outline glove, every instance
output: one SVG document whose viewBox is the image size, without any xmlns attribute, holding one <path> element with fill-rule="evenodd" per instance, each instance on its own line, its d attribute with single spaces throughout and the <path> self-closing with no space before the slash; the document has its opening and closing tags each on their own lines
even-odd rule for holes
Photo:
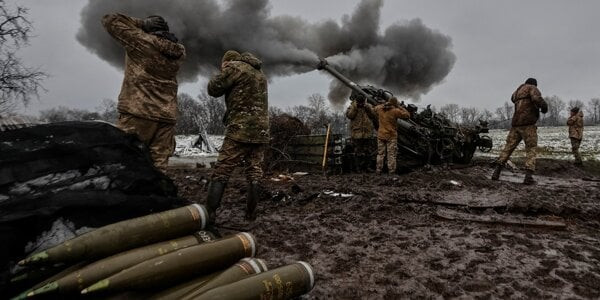
<svg viewBox="0 0 600 300">
<path fill-rule="evenodd" d="M 169 27 L 166 21 L 162 17 L 158 16 L 150 16 L 143 20 L 142 28 L 145 32 L 150 33 L 160 31 L 169 31 Z"/>
</svg>

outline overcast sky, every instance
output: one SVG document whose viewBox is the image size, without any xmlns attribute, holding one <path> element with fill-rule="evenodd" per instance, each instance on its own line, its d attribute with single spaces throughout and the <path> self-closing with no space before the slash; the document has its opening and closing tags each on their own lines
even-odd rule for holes
<svg viewBox="0 0 600 300">
<path fill-rule="evenodd" d="M 528 1 L 438 0 L 386 0 L 383 8 L 381 29 L 393 23 L 418 18 L 427 26 L 451 37 L 457 60 L 453 69 L 443 82 L 423 97 L 418 105 L 431 104 L 438 106 L 449 103 L 493 109 L 508 100 L 514 89 L 528 77 L 536 77 L 543 95 L 557 95 L 564 100 L 580 99 L 586 102 L 591 98 L 600 97 L 600 35 L 596 32 L 600 26 L 600 1 L 592 0 L 569 1 L 545 0 Z M 75 36 L 80 26 L 80 11 L 88 1 L 78 0 L 18 0 L 19 4 L 29 8 L 35 36 L 29 47 L 22 50 L 21 55 L 27 65 L 37 67 L 51 75 L 43 84 L 48 91 L 40 95 L 39 101 L 34 101 L 22 112 L 34 115 L 40 110 L 60 105 L 85 109 L 95 109 L 103 98 L 117 99 L 122 79 L 122 72 L 90 53 L 76 41 Z M 320 93 L 327 96 L 330 77 L 315 71 L 307 74 L 274 79 L 270 86 L 270 104 L 284 108 L 305 103 L 309 94 Z M 298 16 L 310 21 L 329 19 L 339 20 L 343 15 L 351 13 L 359 0 L 271 0 L 272 15 L 284 14 Z M 197 82 L 182 84 L 179 91 L 195 95 L 205 88 L 206 79 L 198 78 Z M 7 0 L 12 4 L 16 0 Z"/>
</svg>

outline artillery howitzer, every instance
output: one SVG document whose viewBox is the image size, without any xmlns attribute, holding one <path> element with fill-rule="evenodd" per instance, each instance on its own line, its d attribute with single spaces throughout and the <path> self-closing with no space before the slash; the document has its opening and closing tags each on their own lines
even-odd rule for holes
<svg viewBox="0 0 600 300">
<path fill-rule="evenodd" d="M 491 137 L 479 134 L 488 132 L 487 122 L 480 120 L 478 126 L 460 126 L 449 121 L 444 115 L 433 112 L 429 106 L 421 112 L 417 112 L 417 107 L 412 104 L 406 105 L 402 104 L 410 113 L 411 117 L 405 120 L 398 120 L 398 166 L 413 167 L 422 165 L 451 163 L 455 162 L 464 164 L 470 162 L 477 148 L 484 152 L 489 152 L 492 147 Z M 371 86 L 361 86 L 350 80 L 331 67 L 325 59 L 321 59 L 316 69 L 326 71 L 335 77 L 352 90 L 351 99 L 358 101 L 365 101 L 374 106 L 393 97 L 391 92 Z M 344 153 L 350 155 L 352 153 Z"/>
</svg>

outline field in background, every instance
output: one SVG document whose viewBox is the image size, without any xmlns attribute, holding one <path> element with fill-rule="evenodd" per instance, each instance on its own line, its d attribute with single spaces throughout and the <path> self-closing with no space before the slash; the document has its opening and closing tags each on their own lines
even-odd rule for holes
<svg viewBox="0 0 600 300">
<path fill-rule="evenodd" d="M 573 159 L 571 152 L 571 145 L 568 136 L 568 127 L 538 127 L 538 157 L 545 158 L 568 160 Z M 584 136 L 580 147 L 580 151 L 584 160 L 600 160 L 600 126 L 589 126 L 584 128 Z M 508 134 L 508 130 L 498 129 L 494 129 L 488 134 L 493 140 L 494 147 L 490 153 L 475 152 L 477 156 L 492 157 L 498 156 L 506 142 L 506 138 Z M 515 151 L 512 157 L 525 157 L 524 144 L 522 141 Z"/>
<path fill-rule="evenodd" d="M 568 138 L 568 127 L 540 127 L 538 130 L 538 157 L 543 158 L 547 158 L 568 160 L 572 159 L 570 140 Z M 580 151 L 584 160 L 595 160 L 600 161 L 600 126 L 589 126 L 584 128 L 584 137 L 580 149 Z M 216 157 L 218 153 L 208 153 L 192 146 L 199 137 L 194 135 L 181 135 L 176 137 L 176 145 L 175 156 L 184 157 Z M 494 129 L 488 134 L 493 140 L 494 145 L 492 151 L 488 153 L 484 153 L 477 151 L 476 155 L 482 157 L 497 157 L 504 146 L 508 130 L 498 129 Z M 209 138 L 217 149 L 220 147 L 223 141 L 223 136 L 210 135 Z M 524 143 L 521 143 L 513 155 L 513 157 L 525 157 Z"/>
</svg>

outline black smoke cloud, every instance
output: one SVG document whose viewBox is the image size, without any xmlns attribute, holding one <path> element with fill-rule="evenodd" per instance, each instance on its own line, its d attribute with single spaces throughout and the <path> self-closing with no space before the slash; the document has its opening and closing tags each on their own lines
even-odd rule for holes
<svg viewBox="0 0 600 300">
<path fill-rule="evenodd" d="M 81 13 L 82 26 L 77 35 L 78 41 L 93 53 L 114 66 L 122 67 L 124 61 L 122 48 L 112 40 L 102 27 L 100 21 L 104 14 L 117 12 L 138 17 L 158 14 L 166 18 L 172 30 L 186 47 L 188 57 L 183 67 L 181 76 L 183 80 L 194 80 L 198 75 L 209 76 L 216 71 L 223 53 L 230 49 L 253 52 L 263 60 L 265 70 L 269 76 L 285 76 L 313 71 L 318 62 L 318 57 L 324 57 L 343 74 L 360 83 L 368 83 L 388 89 L 397 94 L 417 99 L 443 80 L 453 67 L 456 58 L 451 49 L 451 39 L 447 36 L 428 28 L 418 19 L 392 25 L 381 32 L 379 24 L 383 0 L 362 0 L 352 14 L 343 16 L 340 23 L 332 20 L 310 23 L 298 17 L 270 15 L 270 5 L 268 0 L 128 0 L 90 0 Z M 333 79 L 329 98 L 335 104 L 343 104 L 350 91 Z"/>
</svg>

